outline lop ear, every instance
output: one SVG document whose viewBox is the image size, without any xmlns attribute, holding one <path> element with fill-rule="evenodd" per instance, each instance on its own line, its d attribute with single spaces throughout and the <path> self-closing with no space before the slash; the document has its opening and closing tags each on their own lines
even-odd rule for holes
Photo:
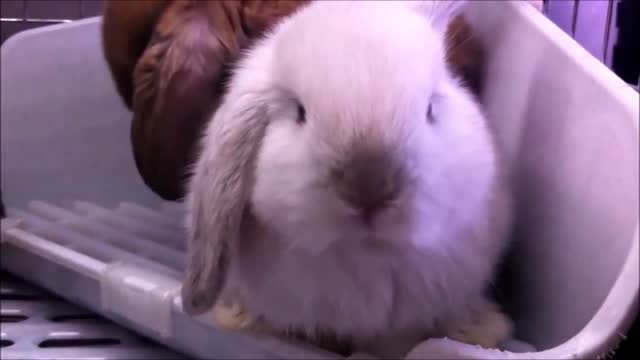
<svg viewBox="0 0 640 360">
<path fill-rule="evenodd" d="M 410 1 L 411 6 L 430 19 L 434 27 L 442 32 L 446 31 L 449 24 L 461 11 L 463 7 L 467 4 L 468 0 L 422 0 L 418 1 Z"/>
<path fill-rule="evenodd" d="M 190 186 L 190 192 L 187 199 L 190 212 L 189 225 L 188 262 L 182 289 L 182 302 L 186 313 L 193 315 L 201 314 L 211 308 L 215 303 L 224 285 L 229 263 L 240 236 L 240 228 L 253 183 L 255 157 L 265 132 L 267 117 L 260 100 L 256 94 L 235 96 L 232 88 L 229 94 L 208 126 L 204 139 L 202 153 L 196 164 Z"/>
</svg>

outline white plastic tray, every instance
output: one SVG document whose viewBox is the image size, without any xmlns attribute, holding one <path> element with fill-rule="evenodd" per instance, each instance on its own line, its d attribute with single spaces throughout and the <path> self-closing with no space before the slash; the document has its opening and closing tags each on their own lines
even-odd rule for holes
<svg viewBox="0 0 640 360">
<path fill-rule="evenodd" d="M 9 221 L 3 221 L 2 238 L 2 266 L 74 302 L 104 315 L 134 330 L 181 350 L 185 353 L 202 358 L 326 358 L 333 355 L 313 349 L 305 349 L 277 339 L 251 334 L 227 333 L 216 330 L 205 315 L 201 321 L 191 319 L 182 312 L 179 295 L 180 276 L 184 263 L 184 242 L 179 226 L 180 209 L 171 203 L 156 211 L 131 203 L 121 203 L 116 209 L 108 209 L 86 202 L 74 202 L 69 210 L 44 202 L 34 201 L 24 210 L 8 209 Z"/>
<path fill-rule="evenodd" d="M 468 17 L 488 52 L 486 82 L 482 102 L 517 181 L 515 245 L 507 263 L 500 289 L 508 312 L 515 319 L 518 338 L 532 342 L 540 352 L 519 354 L 486 350 L 445 340 L 428 340 L 411 354 L 414 358 L 475 358 L 552 359 L 591 358 L 613 348 L 638 312 L 639 261 L 638 256 L 639 154 L 638 95 L 572 39 L 527 4 L 501 1 L 471 1 Z M 310 347 L 270 337 L 218 331 L 208 321 L 191 319 L 182 312 L 178 294 L 184 247 L 177 224 L 181 221 L 180 208 L 168 208 L 143 185 L 133 163 L 129 141 L 129 115 L 117 97 L 100 50 L 99 17 L 22 33 L 8 40 L 1 49 L 1 170 L 2 192 L 12 220 L 2 222 L 2 267 L 71 300 L 191 356 L 203 358 L 325 358 L 333 355 Z"/>
<path fill-rule="evenodd" d="M 176 360 L 185 358 L 167 349 L 163 346 L 149 341 L 116 325 L 109 321 L 83 308 L 70 304 L 62 299 L 40 289 L 37 289 L 2 271 L 0 275 L 0 312 L 2 316 L 1 347 L 1 358 L 7 360 L 54 359 L 80 360 L 95 359 L 172 359 Z"/>
</svg>

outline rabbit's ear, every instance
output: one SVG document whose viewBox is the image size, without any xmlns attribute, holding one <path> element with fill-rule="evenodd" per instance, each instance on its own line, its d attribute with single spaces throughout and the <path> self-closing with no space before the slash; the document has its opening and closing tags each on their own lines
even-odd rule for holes
<svg viewBox="0 0 640 360">
<path fill-rule="evenodd" d="M 459 15 L 463 7 L 467 4 L 468 0 L 425 0 L 421 1 L 412 1 L 408 3 L 418 11 L 429 18 L 436 29 L 445 32 L 450 22 L 458 15 Z"/>
<path fill-rule="evenodd" d="M 253 184 L 255 157 L 264 135 L 268 117 L 257 94 L 248 95 L 242 91 L 236 97 L 232 89 L 209 125 L 204 139 L 202 153 L 195 167 L 188 201 L 191 213 L 187 268 L 182 288 L 182 297 L 183 307 L 188 314 L 193 315 L 201 314 L 213 306 L 223 288 L 229 263 L 239 240 L 241 225 Z"/>
</svg>

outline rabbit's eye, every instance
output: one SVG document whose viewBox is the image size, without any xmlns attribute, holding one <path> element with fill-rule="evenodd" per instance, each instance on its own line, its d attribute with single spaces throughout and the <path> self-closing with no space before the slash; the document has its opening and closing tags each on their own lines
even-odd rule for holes
<svg viewBox="0 0 640 360">
<path fill-rule="evenodd" d="M 306 121 L 306 112 L 303 106 L 299 103 L 297 105 L 297 113 L 296 122 L 299 124 L 304 124 Z"/>
<path fill-rule="evenodd" d="M 427 118 L 427 122 L 430 124 L 434 124 L 436 121 L 433 111 L 433 105 L 429 103 L 426 116 Z"/>
</svg>

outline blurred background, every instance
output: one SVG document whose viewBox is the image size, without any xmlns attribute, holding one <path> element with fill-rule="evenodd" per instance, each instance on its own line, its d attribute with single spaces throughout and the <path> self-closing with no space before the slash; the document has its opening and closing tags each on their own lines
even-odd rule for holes
<svg viewBox="0 0 640 360">
<path fill-rule="evenodd" d="M 603 62 L 628 83 L 637 86 L 640 75 L 640 59 L 639 42 L 634 40 L 634 35 L 640 33 L 640 1 L 634 0 L 544 0 L 544 13 L 557 25 L 573 37 L 593 55 Z M 52 24 L 72 21 L 101 14 L 104 0 L 1 0 L 0 23 L 0 37 L 2 42 L 17 32 L 33 28 Z"/>
</svg>

